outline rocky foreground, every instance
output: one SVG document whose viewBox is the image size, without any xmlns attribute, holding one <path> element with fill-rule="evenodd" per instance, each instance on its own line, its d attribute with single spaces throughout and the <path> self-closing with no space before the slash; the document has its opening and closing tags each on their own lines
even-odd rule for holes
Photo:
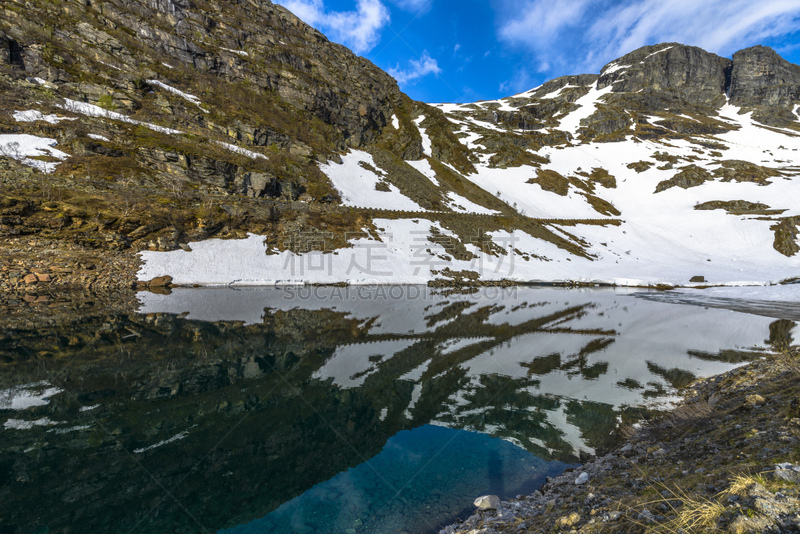
<svg viewBox="0 0 800 534">
<path fill-rule="evenodd" d="M 721 375 L 696 382 L 686 389 L 684 401 L 672 411 L 625 433 L 630 436 L 624 446 L 547 482 L 541 490 L 505 503 L 491 495 L 475 501 L 479 508 L 467 521 L 442 529 L 441 534 L 515 533 L 520 532 L 733 532 L 800 532 L 800 365 L 800 350 L 793 348 Z"/>
</svg>

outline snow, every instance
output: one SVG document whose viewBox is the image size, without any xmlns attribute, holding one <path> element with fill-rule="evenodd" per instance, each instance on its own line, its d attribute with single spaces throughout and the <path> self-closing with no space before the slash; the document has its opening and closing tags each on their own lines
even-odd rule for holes
<svg viewBox="0 0 800 534">
<path fill-rule="evenodd" d="M 399 130 L 400 126 L 400 123 L 398 118 L 396 114 L 393 114 L 391 119 L 391 123 L 394 129 Z"/>
<path fill-rule="evenodd" d="M 627 69 L 632 65 L 620 65 L 614 62 L 607 65 L 605 69 L 600 73 L 603 75 L 610 74 L 617 71 Z"/>
<path fill-rule="evenodd" d="M 269 159 L 266 155 L 248 150 L 233 144 L 217 141 L 213 141 L 217 144 L 235 153 L 246 156 L 252 159 Z"/>
<path fill-rule="evenodd" d="M 668 46 L 668 47 L 661 49 L 648 55 L 645 59 L 651 57 L 655 55 L 666 51 L 674 47 L 672 46 Z"/>
<path fill-rule="evenodd" d="M 181 91 L 162 82 L 154 79 L 149 79 L 148 83 L 155 85 L 172 93 L 177 95 L 191 103 L 199 107 L 203 112 L 208 113 L 208 111 L 202 108 L 200 99 L 197 97 L 188 93 Z"/>
<path fill-rule="evenodd" d="M 560 88 L 555 91 L 539 97 L 541 99 L 552 99 L 560 96 L 563 91 L 569 88 L 574 88 L 579 87 L 576 85 L 567 84 Z"/>
<path fill-rule="evenodd" d="M 430 138 L 427 134 L 425 128 L 423 128 L 419 125 L 426 119 L 426 116 L 422 115 L 414 121 L 414 122 L 417 127 L 422 139 L 422 143 L 423 153 L 427 156 L 432 156 L 432 142 Z"/>
<path fill-rule="evenodd" d="M 378 169 L 371 155 L 363 151 L 353 150 L 348 154 L 342 157 L 342 164 L 331 163 L 320 165 L 322 172 L 328 176 L 335 188 L 339 191 L 344 205 L 358 207 L 419 212 L 425 211 L 421 206 L 402 194 L 396 186 L 386 182 L 390 191 L 381 191 L 376 189 L 376 185 L 384 178 L 385 173 L 378 174 L 361 165 L 365 164 Z"/>
<path fill-rule="evenodd" d="M 104 136 L 97 134 L 88 134 L 89 138 L 101 141 L 110 142 L 110 139 Z"/>
<path fill-rule="evenodd" d="M 601 97 L 611 92 L 614 87 L 608 86 L 602 89 L 598 90 L 595 85 L 587 94 L 577 100 L 575 103 L 579 108 L 573 111 L 561 119 L 558 129 L 563 130 L 575 135 L 581 126 L 580 121 L 592 115 L 596 109 L 596 104 L 600 101 Z"/>
<path fill-rule="evenodd" d="M 55 89 L 56 87 L 54 84 L 42 78 L 38 77 L 33 77 L 33 81 L 34 79 L 38 84 L 51 89 Z"/>
<path fill-rule="evenodd" d="M 243 57 L 247 57 L 250 55 L 246 51 L 230 49 L 231 48 L 220 47 L 220 49 L 236 54 L 237 54 Z"/>
<path fill-rule="evenodd" d="M 754 124 L 749 113 L 739 115 L 739 109 L 728 104 L 719 110 L 720 119 L 736 125 L 736 130 L 714 136 L 714 141 L 730 148 L 721 159 L 769 160 L 768 166 L 785 165 L 786 177 L 771 178 L 771 185 L 715 180 L 685 190 L 677 186 L 655 194 L 657 184 L 674 176 L 689 161 L 679 161 L 673 169 L 659 170 L 653 157 L 658 152 L 698 157 L 691 163 L 713 171 L 719 167 L 719 158 L 692 151 L 698 146 L 688 140 L 612 142 L 545 147 L 537 152 L 549 162 L 540 166 L 568 177 L 602 167 L 617 179 L 615 189 L 596 185 L 594 194 L 614 205 L 623 215 L 613 218 L 597 213 L 580 189 L 572 186 L 564 197 L 527 182 L 538 173 L 533 166 L 491 170 L 486 163 L 476 165 L 477 172 L 464 177 L 527 216 L 546 220 L 545 230 L 583 247 L 589 258 L 574 255 L 554 244 L 521 232 L 498 231 L 491 234 L 506 254 L 486 254 L 470 244 L 465 247 L 478 257 L 469 261 L 455 260 L 439 237 L 428 239 L 432 231 L 449 236 L 434 219 L 392 184 L 387 192 L 374 189 L 386 177 L 367 152 L 353 150 L 342 158 L 342 164 L 329 163 L 319 166 L 340 192 L 345 206 L 418 212 L 418 219 L 375 219 L 378 231 L 368 238 L 349 239 L 350 247 L 333 251 L 295 254 L 286 251 L 268 255 L 262 238 L 255 236 L 236 241 L 208 241 L 192 245 L 193 252 L 144 252 L 140 280 L 170 274 L 178 284 L 257 285 L 347 282 L 353 284 L 425 283 L 445 276 L 433 272 L 445 269 L 477 271 L 483 280 L 510 280 L 526 282 L 552 282 L 573 281 L 633 286 L 661 284 L 691 286 L 690 278 L 701 275 L 712 285 L 764 285 L 795 277 L 800 270 L 800 254 L 789 258 L 772 249 L 774 222 L 757 216 L 733 216 L 722 210 L 694 210 L 698 202 L 747 200 L 786 210 L 781 216 L 800 216 L 800 193 L 795 182 L 800 138 Z M 458 195 L 437 179 L 428 161 L 406 162 L 424 175 L 446 195 L 451 210 L 488 216 L 494 212 Z M 561 126 L 574 131 L 608 89 L 594 90 L 578 101 L 582 107 L 564 118 Z M 452 121 L 470 135 L 461 141 L 470 147 L 482 137 L 465 121 Z M 561 224 L 562 219 L 618 220 L 619 225 Z M 629 163 L 643 160 L 656 164 L 640 174 L 626 167 Z M 453 110 L 459 105 L 442 105 Z"/>
<path fill-rule="evenodd" d="M 99 106 L 83 102 L 65 99 L 65 103 L 59 107 L 65 110 L 91 117 L 106 118 L 120 121 L 135 125 L 141 125 L 158 132 L 168 134 L 181 134 L 184 132 L 136 120 L 122 114 L 105 109 Z"/>
<path fill-rule="evenodd" d="M 183 431 L 167 439 L 149 446 L 135 449 L 133 452 L 137 454 L 148 451 L 179 440 L 183 439 L 189 435 L 189 431 Z"/>
<path fill-rule="evenodd" d="M 432 168 L 427 158 L 423 158 L 425 159 L 414 161 L 407 161 L 406 163 L 410 166 L 414 168 L 422 174 L 432 182 L 436 187 L 441 187 Z"/>
<path fill-rule="evenodd" d="M 0 157 L 9 157 L 18 161 L 25 165 L 36 168 L 46 173 L 52 173 L 60 162 L 50 162 L 32 159 L 36 157 L 48 156 L 62 160 L 68 158 L 69 154 L 54 148 L 57 144 L 57 140 L 26 134 L 0 134 Z"/>
<path fill-rule="evenodd" d="M 36 110 L 29 110 L 25 111 L 14 111 L 13 118 L 18 122 L 29 122 L 44 121 L 54 125 L 64 120 L 75 120 L 78 118 L 72 117 L 63 117 L 53 114 L 45 115 L 41 112 Z"/>
<path fill-rule="evenodd" d="M 676 290 L 676 292 L 707 297 L 741 299 L 750 300 L 791 302 L 800 303 L 800 284 L 792 284 L 765 286 L 737 287 L 728 286 L 724 287 L 714 287 L 702 289 L 682 289 Z"/>
<path fill-rule="evenodd" d="M 0 410 L 24 410 L 29 408 L 48 405 L 49 398 L 62 392 L 63 390 L 57 387 L 49 387 L 49 382 L 38 382 L 12 387 L 4 390 L 0 390 Z"/>
<path fill-rule="evenodd" d="M 38 426 L 49 426 L 59 424 L 59 422 L 53 421 L 46 417 L 45 417 L 31 421 L 16 419 L 8 419 L 4 424 L 4 428 L 7 430 L 28 430 Z"/>
</svg>

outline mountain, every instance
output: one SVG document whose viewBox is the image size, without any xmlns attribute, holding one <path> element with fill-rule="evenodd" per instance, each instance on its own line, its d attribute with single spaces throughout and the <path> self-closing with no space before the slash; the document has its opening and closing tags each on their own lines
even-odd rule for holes
<svg viewBox="0 0 800 534">
<path fill-rule="evenodd" d="M 408 99 L 389 75 L 301 22 L 284 8 L 263 0 L 130 0 L 58 2 L 10 0 L 0 10 L 0 132 L 0 240 L 8 251 L 79 250 L 101 257 L 141 255 L 140 281 L 168 274 L 179 284 L 269 284 L 279 282 L 389 282 L 446 284 L 482 281 L 598 282 L 637 285 L 787 281 L 800 273 L 798 169 L 800 69 L 764 46 L 738 51 L 730 60 L 677 42 L 644 47 L 607 64 L 599 73 L 560 77 L 530 91 L 495 101 L 429 105 Z M 4 287 L 21 287 L 24 272 L 4 269 Z M 53 280 L 64 285 L 83 283 L 64 269 Z"/>
</svg>

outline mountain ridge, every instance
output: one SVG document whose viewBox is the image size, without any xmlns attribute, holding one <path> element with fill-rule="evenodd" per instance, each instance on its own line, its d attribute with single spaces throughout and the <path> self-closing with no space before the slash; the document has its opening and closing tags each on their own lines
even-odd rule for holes
<svg viewBox="0 0 800 534">
<path fill-rule="evenodd" d="M 565 76 L 509 98 L 466 104 L 427 104 L 411 101 L 389 75 L 313 30 L 282 7 L 267 1 L 202 1 L 24 2 L 13 0 L 0 10 L 0 143 L 4 148 L 0 174 L 6 189 L 0 207 L 0 238 L 9 243 L 70 243 L 95 251 L 119 250 L 142 254 L 141 280 L 168 274 L 178 283 L 374 282 L 569 281 L 634 284 L 687 284 L 701 256 L 751 257 L 742 279 L 728 257 L 716 283 L 781 281 L 797 276 L 798 217 L 795 187 L 800 69 L 764 46 L 744 49 L 728 59 L 688 46 L 670 42 L 641 48 L 605 65 L 598 74 Z M 322 277 L 286 268 L 291 257 L 364 265 L 365 246 L 390 248 L 393 237 L 410 232 L 420 240 L 399 240 L 380 276 L 338 265 Z M 206 275 L 210 258 L 191 252 L 211 238 L 239 238 L 220 247 L 252 247 L 253 265 L 244 271 Z M 681 268 L 667 274 L 651 236 L 666 239 Z M 511 261 L 518 260 L 511 272 L 499 273 L 485 264 Z M 708 227 L 700 244 L 691 229 L 675 222 Z M 748 247 L 730 240 L 748 234 Z M 254 267 L 266 253 L 268 267 Z M 247 235 L 263 235 L 261 245 Z"/>
</svg>

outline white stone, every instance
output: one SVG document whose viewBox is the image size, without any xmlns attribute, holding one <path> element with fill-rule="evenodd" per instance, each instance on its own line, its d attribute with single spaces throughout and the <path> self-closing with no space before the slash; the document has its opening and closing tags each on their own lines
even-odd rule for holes
<svg viewBox="0 0 800 534">
<path fill-rule="evenodd" d="M 479 497 L 475 499 L 474 504 L 477 508 L 482 510 L 495 509 L 501 509 L 501 502 L 498 496 L 494 495 L 485 495 Z"/>
</svg>

